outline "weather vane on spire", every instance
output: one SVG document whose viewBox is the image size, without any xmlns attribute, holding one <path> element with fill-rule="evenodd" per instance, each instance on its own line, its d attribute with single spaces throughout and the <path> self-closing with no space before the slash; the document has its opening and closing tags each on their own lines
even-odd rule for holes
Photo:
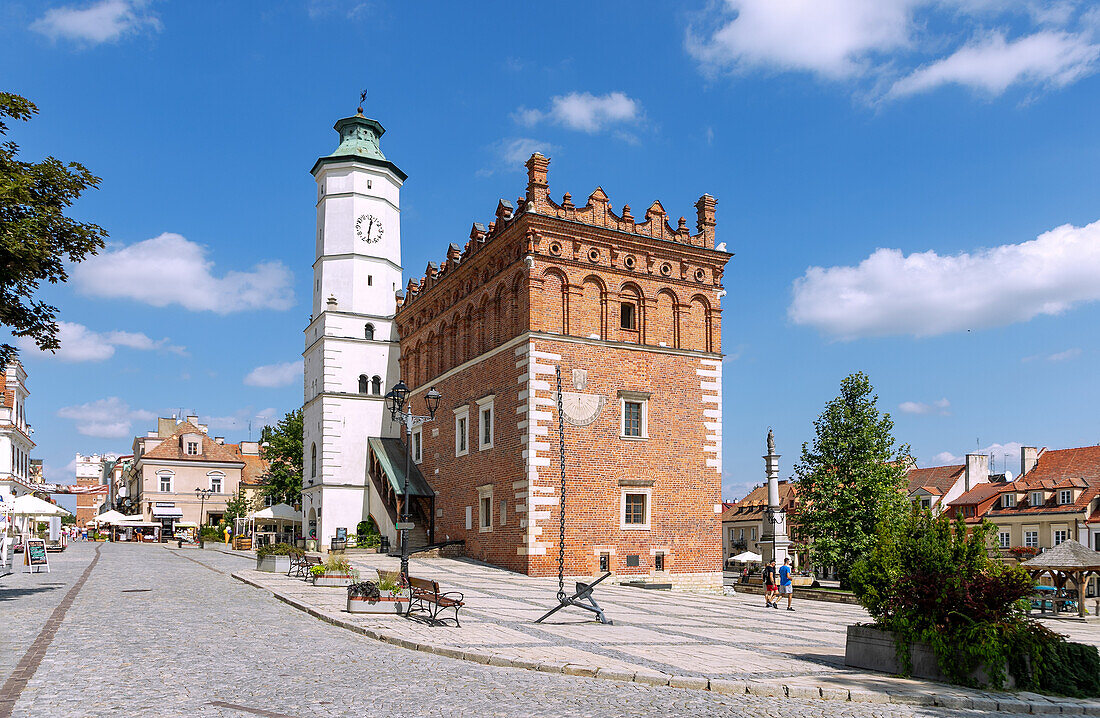
<svg viewBox="0 0 1100 718">
<path fill-rule="evenodd" d="M 359 106 L 356 111 L 360 114 L 364 113 L 362 105 L 364 104 L 367 92 L 365 89 L 361 91 L 360 96 Z"/>
</svg>

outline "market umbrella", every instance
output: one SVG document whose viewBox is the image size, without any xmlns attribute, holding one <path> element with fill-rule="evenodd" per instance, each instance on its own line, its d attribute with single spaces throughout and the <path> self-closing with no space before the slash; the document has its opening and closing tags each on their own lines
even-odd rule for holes
<svg viewBox="0 0 1100 718">
<path fill-rule="evenodd" d="M 89 521 L 92 523 L 98 525 L 111 525 L 116 523 L 119 521 L 127 520 L 128 517 L 115 510 L 111 510 L 98 515 Z"/>
<path fill-rule="evenodd" d="M 29 494 L 18 497 L 12 501 L 12 514 L 18 516 L 60 516 L 71 515 L 68 511 L 59 506 L 50 503 Z"/>
<path fill-rule="evenodd" d="M 733 557 L 730 560 L 744 562 L 762 562 L 762 556 L 753 552 L 745 551 Z"/>
</svg>

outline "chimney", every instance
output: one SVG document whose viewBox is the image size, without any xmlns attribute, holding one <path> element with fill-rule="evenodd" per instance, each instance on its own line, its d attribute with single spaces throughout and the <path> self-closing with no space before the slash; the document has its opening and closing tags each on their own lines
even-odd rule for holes
<svg viewBox="0 0 1100 718">
<path fill-rule="evenodd" d="M 158 422 L 157 431 L 154 435 L 160 438 L 167 438 L 175 431 L 176 423 L 174 418 L 158 418 Z"/>
<path fill-rule="evenodd" d="M 197 426 L 198 422 L 198 416 L 189 415 L 185 417 L 187 422 Z"/>
<path fill-rule="evenodd" d="M 224 437 L 216 436 L 214 438 L 215 443 L 216 443 L 220 445 L 224 445 Z"/>
<path fill-rule="evenodd" d="M 1038 451 L 1036 447 L 1026 447 L 1021 447 L 1021 456 L 1020 463 L 1021 475 L 1017 478 L 1021 478 L 1032 469 L 1036 465 L 1038 457 Z"/>
<path fill-rule="evenodd" d="M 965 491 L 969 491 L 979 484 L 988 482 L 989 478 L 989 457 L 984 454 L 966 454 L 966 463 L 964 475 Z"/>
</svg>

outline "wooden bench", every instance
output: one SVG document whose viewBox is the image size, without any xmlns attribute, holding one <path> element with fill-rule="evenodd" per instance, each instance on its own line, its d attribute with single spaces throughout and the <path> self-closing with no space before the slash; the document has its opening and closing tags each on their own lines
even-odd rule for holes
<svg viewBox="0 0 1100 718">
<path fill-rule="evenodd" d="M 406 615 L 409 618 L 414 611 L 424 616 L 426 622 L 432 625 L 440 625 L 450 618 L 440 618 L 439 614 L 445 610 L 453 609 L 456 626 L 460 627 L 458 616 L 459 609 L 464 606 L 464 595 L 460 592 L 441 592 L 436 581 L 418 578 L 409 576 L 408 583 L 411 594 L 410 606 Z"/>
<path fill-rule="evenodd" d="M 322 558 L 315 556 L 310 556 L 303 553 L 301 554 L 290 554 L 290 567 L 286 576 L 304 577 L 308 579 L 311 566 L 323 565 Z"/>
</svg>

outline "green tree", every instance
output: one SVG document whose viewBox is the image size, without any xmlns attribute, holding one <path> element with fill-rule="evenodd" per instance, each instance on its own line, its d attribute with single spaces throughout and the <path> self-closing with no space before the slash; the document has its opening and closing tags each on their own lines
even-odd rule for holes
<svg viewBox="0 0 1100 718">
<path fill-rule="evenodd" d="M 303 418 L 301 408 L 288 413 L 274 427 L 266 426 L 261 433 L 262 456 L 269 464 L 268 482 L 264 492 L 277 501 L 295 505 L 301 503 L 301 495 L 303 464 Z"/>
<path fill-rule="evenodd" d="M 0 325 L 8 328 L 14 337 L 30 337 L 42 350 L 56 350 L 60 345 L 56 320 L 57 308 L 34 298 L 42 280 L 54 283 L 67 281 L 66 262 L 79 262 L 103 247 L 106 232 L 97 225 L 79 222 L 65 216 L 64 212 L 87 188 L 99 186 L 100 179 L 79 163 L 66 164 L 51 156 L 38 163 L 23 162 L 17 159 L 19 148 L 15 142 L 0 143 Z M 0 136 L 6 136 L 8 128 L 4 118 L 26 121 L 39 112 L 35 104 L 18 95 L 0 92 Z M 16 347 L 0 343 L 0 366 L 4 366 L 15 354 Z"/>
<path fill-rule="evenodd" d="M 253 502 L 248 499 L 242 486 L 235 495 L 231 499 L 227 500 L 224 516 L 225 522 L 232 526 L 234 525 L 234 520 L 239 517 L 243 518 L 253 511 Z"/>
<path fill-rule="evenodd" d="M 878 524 L 900 520 L 906 515 L 908 508 L 905 497 L 909 445 L 896 446 L 890 414 L 880 414 L 871 383 L 866 375 L 860 372 L 842 379 L 840 395 L 829 402 L 814 424 L 816 432 L 812 447 L 804 443 L 800 463 L 796 466 L 797 486 L 797 505 L 792 513 L 800 538 L 808 543 L 812 562 L 818 565 L 836 566 L 842 583 L 846 585 L 852 565 L 872 546 Z"/>
</svg>

